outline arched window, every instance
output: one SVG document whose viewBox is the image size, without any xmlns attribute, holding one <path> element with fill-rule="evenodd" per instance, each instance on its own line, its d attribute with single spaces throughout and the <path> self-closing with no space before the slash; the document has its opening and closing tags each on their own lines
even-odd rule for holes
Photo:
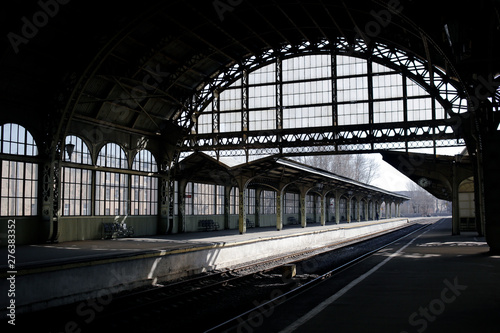
<svg viewBox="0 0 500 333">
<path fill-rule="evenodd" d="M 276 191 L 263 190 L 261 191 L 260 204 L 260 213 L 263 214 L 276 214 Z"/>
<path fill-rule="evenodd" d="M 143 149 L 138 152 L 135 157 L 132 165 L 132 169 L 137 171 L 150 172 L 156 172 L 158 171 L 157 164 L 152 154 L 149 150 Z"/>
<path fill-rule="evenodd" d="M 215 212 L 215 186 L 211 184 L 193 183 L 193 209 L 194 207 L 193 215 L 213 215 Z"/>
<path fill-rule="evenodd" d="M 114 143 L 109 143 L 102 147 L 100 153 L 99 151 L 97 162 L 97 166 L 112 168 L 117 168 L 126 169 L 128 168 L 128 164 L 125 152 L 123 150 L 120 146 Z"/>
<path fill-rule="evenodd" d="M 220 185 L 216 185 L 215 188 L 216 197 L 216 201 L 215 214 L 222 215 L 224 215 L 224 205 L 225 191 L 225 187 Z"/>
<path fill-rule="evenodd" d="M 237 187 L 233 187 L 230 192 L 230 214 L 239 214 L 239 188 Z"/>
<path fill-rule="evenodd" d="M 348 215 L 347 208 L 347 198 L 344 196 L 342 196 L 339 201 L 339 221 L 347 221 L 347 213 Z"/>
<path fill-rule="evenodd" d="M 255 214 L 255 208 L 256 190 L 254 189 L 247 189 L 249 188 L 245 189 L 246 193 L 245 192 L 246 203 L 245 201 L 246 213 L 249 214 Z"/>
<path fill-rule="evenodd" d="M 286 214 L 297 214 L 299 213 L 300 201 L 300 196 L 298 193 L 288 192 L 285 195 L 285 210 Z"/>
<path fill-rule="evenodd" d="M 92 164 L 91 154 L 86 143 L 80 138 L 74 135 L 66 136 L 65 143 L 65 148 L 64 161 L 81 164 L 85 164 L 89 165 Z"/>
<path fill-rule="evenodd" d="M 153 176 L 137 175 L 132 175 L 131 186 L 131 215 L 156 215 L 158 212 L 158 178 Z M 146 150 L 140 150 L 136 155 L 132 165 L 132 169 L 138 171 L 152 173 L 158 170 L 156 161 L 150 151 Z"/>
<path fill-rule="evenodd" d="M 17 124 L 9 123 L 1 126 L 0 131 L 0 135 L 2 143 L 0 148 L 2 153 L 7 154 L 29 156 L 34 156 L 38 155 L 38 150 L 35 142 L 30 132 L 26 130 L 23 126 Z"/>
<path fill-rule="evenodd" d="M 62 166 L 61 190 L 62 198 L 62 214 L 65 216 L 86 216 L 92 214 L 91 205 L 92 170 L 82 168 L 75 165 L 76 166 Z M 65 142 L 65 148 L 64 161 L 79 164 L 87 165 L 92 164 L 91 154 L 88 147 L 82 139 L 76 136 L 71 135 L 66 137 Z"/>
<path fill-rule="evenodd" d="M 18 156 L 35 156 L 39 153 L 37 147 L 32 135 L 23 127 L 17 124 L 8 123 L 0 126 L 0 149 L 2 154 L 7 154 L 2 158 L 1 167 L 1 191 L 0 198 L 1 216 L 30 216 L 37 215 L 38 205 L 38 164 L 33 162 L 24 161 L 20 161 Z"/>
<path fill-rule="evenodd" d="M 95 215 L 127 215 L 129 212 L 128 204 L 129 196 L 128 190 L 129 178 L 127 174 L 108 171 L 96 171 Z M 126 155 L 122 148 L 118 145 L 113 143 L 107 143 L 101 150 L 98 155 L 97 166 L 111 168 L 120 168 L 124 169 L 128 167 Z"/>
</svg>

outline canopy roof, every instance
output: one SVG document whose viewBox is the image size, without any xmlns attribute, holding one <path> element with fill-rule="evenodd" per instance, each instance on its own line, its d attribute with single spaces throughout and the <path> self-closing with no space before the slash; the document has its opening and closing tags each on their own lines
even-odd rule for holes
<svg viewBox="0 0 500 333">
<path fill-rule="evenodd" d="M 331 172 L 310 166 L 288 159 L 271 156 L 260 159 L 254 161 L 233 166 L 229 166 L 204 153 L 194 153 L 180 162 L 176 174 L 176 179 L 184 179 L 188 181 L 224 185 L 237 185 L 238 181 L 243 179 L 249 188 L 256 187 L 269 187 L 276 190 L 286 187 L 291 191 L 301 189 L 321 193 L 338 190 L 345 195 L 356 195 L 364 197 L 370 196 L 374 198 L 391 201 L 402 200 L 409 200 L 409 197 L 356 181 L 352 179 L 335 174 Z"/>
</svg>

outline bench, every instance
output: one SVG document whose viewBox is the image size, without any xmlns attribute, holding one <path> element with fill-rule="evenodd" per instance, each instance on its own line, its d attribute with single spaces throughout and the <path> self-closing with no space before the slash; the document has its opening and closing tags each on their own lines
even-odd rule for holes
<svg viewBox="0 0 500 333">
<path fill-rule="evenodd" d="M 254 222 L 253 222 L 248 219 L 246 219 L 246 227 L 249 228 L 253 228 L 255 226 Z"/>
<path fill-rule="evenodd" d="M 296 217 L 291 216 L 287 218 L 287 220 L 288 224 L 295 225 L 293 224 L 298 224 L 298 221 Z"/>
<path fill-rule="evenodd" d="M 216 222 L 210 219 L 204 219 L 206 220 L 201 220 L 198 222 L 198 226 L 199 230 L 210 231 L 215 231 L 219 229 L 219 224 Z"/>
<path fill-rule="evenodd" d="M 125 223 L 111 222 L 113 223 L 104 223 L 103 221 L 102 226 L 102 238 L 107 239 L 109 239 L 121 237 L 131 237 L 134 233 L 134 231 L 132 227 L 127 227 Z"/>
</svg>

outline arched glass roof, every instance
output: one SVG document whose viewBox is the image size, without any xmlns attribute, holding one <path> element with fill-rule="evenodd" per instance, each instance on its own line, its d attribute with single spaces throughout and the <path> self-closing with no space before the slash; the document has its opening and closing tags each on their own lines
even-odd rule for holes
<svg viewBox="0 0 500 333">
<path fill-rule="evenodd" d="M 244 65 L 236 65 L 225 73 L 221 73 L 212 83 L 219 82 L 217 87 L 209 85 L 200 91 L 210 100 L 198 104 L 199 109 L 192 118 L 192 138 L 186 145 L 219 148 L 248 145 L 239 134 L 248 132 L 253 138 L 251 144 L 259 144 L 270 148 L 273 144 L 278 147 L 286 131 L 285 141 L 314 141 L 313 146 L 319 141 L 331 143 L 350 140 L 354 144 L 364 143 L 361 147 L 348 147 L 344 150 L 373 150 L 390 148 L 399 149 L 461 145 L 463 141 L 453 141 L 455 116 L 467 110 L 467 100 L 444 72 L 405 52 L 377 43 L 370 49 L 360 40 L 356 46 L 347 45 L 340 39 L 334 46 L 326 42 L 313 48 L 308 44 L 298 48 L 302 53 L 296 54 L 291 52 L 292 46 L 285 46 L 280 53 L 269 51 L 260 60 L 261 64 L 256 66 L 257 58 L 251 56 Z M 377 140 L 389 142 L 389 145 L 377 144 Z M 235 78 L 229 83 L 224 83 L 222 79 Z M 217 134 L 220 139 L 214 141 L 212 134 Z M 318 129 L 318 136 L 313 129 Z"/>
</svg>

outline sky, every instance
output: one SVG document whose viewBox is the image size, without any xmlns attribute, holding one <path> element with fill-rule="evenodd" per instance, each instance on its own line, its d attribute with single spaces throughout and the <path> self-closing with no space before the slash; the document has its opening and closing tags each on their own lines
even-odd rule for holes
<svg viewBox="0 0 500 333">
<path fill-rule="evenodd" d="M 372 181 L 371 185 L 390 191 L 394 192 L 401 191 L 407 191 L 407 184 L 412 181 L 407 177 L 400 172 L 382 159 L 382 155 L 376 154 L 372 156 L 375 163 L 379 164 L 379 176 L 373 181 Z"/>
</svg>

